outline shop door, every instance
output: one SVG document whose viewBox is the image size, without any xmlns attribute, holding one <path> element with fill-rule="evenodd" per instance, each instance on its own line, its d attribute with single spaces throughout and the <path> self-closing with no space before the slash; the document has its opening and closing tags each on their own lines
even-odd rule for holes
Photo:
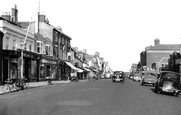
<svg viewBox="0 0 181 115">
<path fill-rule="evenodd" d="M 24 63 L 25 63 L 24 66 L 24 75 L 27 80 L 30 81 L 31 75 L 30 77 L 31 73 L 31 60 L 27 59 L 26 59 Z"/>
<path fill-rule="evenodd" d="M 5 82 L 8 78 L 9 73 L 8 72 L 8 59 L 3 59 L 3 83 L 5 83 Z"/>
</svg>

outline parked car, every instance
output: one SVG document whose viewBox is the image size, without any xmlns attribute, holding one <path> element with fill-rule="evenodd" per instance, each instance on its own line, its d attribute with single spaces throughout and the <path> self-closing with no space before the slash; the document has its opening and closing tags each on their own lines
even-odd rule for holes
<svg viewBox="0 0 181 115">
<path fill-rule="evenodd" d="M 131 72 L 129 75 L 129 79 L 133 79 L 134 73 Z"/>
<path fill-rule="evenodd" d="M 122 71 L 114 71 L 112 78 L 112 81 L 115 82 L 121 82 L 119 81 L 124 82 L 125 78 L 124 72 Z"/>
<path fill-rule="evenodd" d="M 174 95 L 179 96 L 179 95 L 181 92 L 180 86 L 181 86 L 180 80 L 180 76 L 179 73 L 168 71 L 161 71 L 159 77 L 158 75 L 158 79 L 155 85 L 155 91 L 156 93 L 160 93 L 162 92 L 174 94 Z"/>
<path fill-rule="evenodd" d="M 154 86 L 157 80 L 157 75 L 155 71 L 145 71 L 142 77 L 141 85 L 150 84 Z"/>
<path fill-rule="evenodd" d="M 134 74 L 133 81 L 139 81 L 139 83 L 142 79 L 142 76 L 141 75 L 137 73 L 138 74 Z"/>
<path fill-rule="evenodd" d="M 105 77 L 106 79 L 110 79 L 111 77 L 111 73 L 107 72 L 109 73 L 106 73 Z"/>
</svg>

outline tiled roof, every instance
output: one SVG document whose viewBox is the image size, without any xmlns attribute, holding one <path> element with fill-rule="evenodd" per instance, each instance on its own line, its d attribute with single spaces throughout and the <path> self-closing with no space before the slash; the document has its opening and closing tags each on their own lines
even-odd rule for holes
<svg viewBox="0 0 181 115">
<path fill-rule="evenodd" d="M 169 51 L 167 50 L 172 51 L 178 51 L 180 47 L 180 45 L 178 44 L 161 44 L 159 45 L 147 47 L 147 50 L 164 50 L 162 51 L 166 50 Z"/>
<path fill-rule="evenodd" d="M 52 42 L 48 37 L 44 37 L 46 41 L 44 42 L 47 44 L 52 44 Z"/>
<path fill-rule="evenodd" d="M 18 22 L 21 27 L 22 28 L 26 28 L 24 29 L 28 28 L 28 27 L 30 23 L 30 22 L 31 21 L 24 21 L 22 22 Z M 35 22 L 31 22 L 32 23 L 33 23 Z"/>
<path fill-rule="evenodd" d="M 35 33 L 34 35 L 37 40 L 39 41 L 43 41 L 44 43 L 45 39 L 46 38 L 42 37 L 44 36 L 38 33 Z"/>
<path fill-rule="evenodd" d="M 86 54 L 85 57 L 86 61 L 90 61 L 94 62 L 94 57 L 91 55 Z"/>
</svg>

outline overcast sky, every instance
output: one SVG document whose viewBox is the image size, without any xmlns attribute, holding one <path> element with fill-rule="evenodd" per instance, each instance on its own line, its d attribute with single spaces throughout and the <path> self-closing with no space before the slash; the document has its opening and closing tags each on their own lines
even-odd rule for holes
<svg viewBox="0 0 181 115">
<path fill-rule="evenodd" d="M 38 11 L 38 6 L 39 1 L 40 1 L 40 12 L 46 15 L 49 20 L 50 24 L 54 26 L 61 26 L 64 33 L 72 38 L 71 45 L 74 47 L 78 47 L 79 50 L 87 49 L 89 54 L 93 54 L 97 51 L 101 54 L 99 55 L 109 62 L 109 64 L 113 70 L 118 70 L 129 71 L 132 63 L 138 63 L 140 60 L 140 53 L 145 50 L 146 46 L 154 45 L 154 39 L 159 38 L 161 44 L 181 44 L 181 1 L 179 0 L 5 0 L 1 1 L 0 12 L 10 12 L 13 4 L 17 4 L 18 11 L 19 21 L 27 21 L 34 17 Z"/>
</svg>

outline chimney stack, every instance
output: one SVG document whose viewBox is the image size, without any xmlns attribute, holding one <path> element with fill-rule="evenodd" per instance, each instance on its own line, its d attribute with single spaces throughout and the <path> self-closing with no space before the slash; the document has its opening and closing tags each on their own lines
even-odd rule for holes
<svg viewBox="0 0 181 115">
<path fill-rule="evenodd" d="M 17 23 L 18 23 L 18 13 L 17 6 L 18 5 L 14 4 L 14 8 L 11 9 L 11 21 Z"/>
<path fill-rule="evenodd" d="M 155 46 L 160 44 L 160 41 L 157 37 L 154 41 L 154 44 Z"/>
<path fill-rule="evenodd" d="M 47 16 L 40 14 L 39 17 L 39 22 L 46 22 L 45 17 Z"/>
</svg>

